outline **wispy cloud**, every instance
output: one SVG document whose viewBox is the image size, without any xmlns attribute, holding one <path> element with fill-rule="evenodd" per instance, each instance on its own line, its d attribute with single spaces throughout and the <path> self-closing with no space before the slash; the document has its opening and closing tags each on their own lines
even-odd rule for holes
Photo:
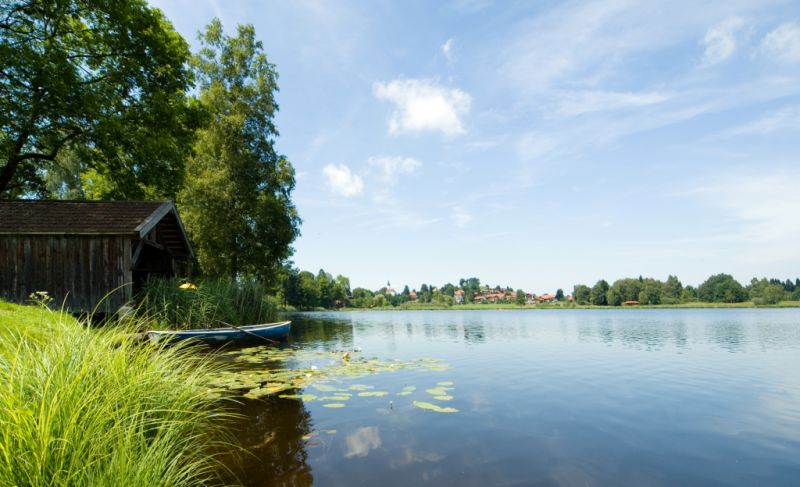
<svg viewBox="0 0 800 487">
<path fill-rule="evenodd" d="M 441 87 L 436 81 L 428 79 L 397 79 L 389 82 L 376 82 L 373 86 L 374 96 L 378 99 L 392 102 L 396 107 L 389 120 L 389 134 L 396 134 L 429 131 L 442 133 L 449 136 L 462 135 L 465 131 L 461 117 L 469 111 L 471 104 L 471 97 L 461 89 Z"/>
<path fill-rule="evenodd" d="M 560 104 L 555 113 L 562 116 L 573 116 L 596 112 L 606 112 L 629 108 L 634 108 L 661 103 L 670 99 L 670 94 L 654 92 L 620 92 L 598 91 L 579 91 L 564 93 L 561 97 Z"/>
<path fill-rule="evenodd" d="M 788 22 L 781 25 L 767 34 L 764 38 L 761 45 L 761 50 L 770 57 L 780 62 L 789 63 L 795 63 L 800 62 L 800 24 L 797 22 Z"/>
<path fill-rule="evenodd" d="M 730 128 L 719 133 L 713 138 L 724 138 L 745 135 L 765 135 L 773 133 L 790 131 L 794 133 L 800 133 L 800 106 L 791 106 L 770 112 L 749 122 Z"/>
<path fill-rule="evenodd" d="M 373 156 L 368 159 L 369 165 L 380 169 L 381 179 L 390 184 L 394 184 L 400 175 L 407 175 L 413 173 L 422 166 L 422 162 L 410 157 L 402 157 L 398 156 L 392 157 L 379 157 Z"/>
<path fill-rule="evenodd" d="M 732 218 L 739 222 L 737 234 L 726 237 L 729 242 L 738 240 L 747 244 L 748 253 L 740 256 L 750 261 L 761 262 L 778 262 L 797 258 L 797 243 L 800 239 L 800 194 L 796 190 L 800 185 L 800 172 L 794 171 L 776 170 L 767 173 L 751 171 L 719 179 L 715 182 L 697 187 L 693 193 L 707 205 L 722 209 Z"/>
<path fill-rule="evenodd" d="M 453 57 L 453 53 L 454 39 L 450 38 L 443 44 L 442 43 L 441 49 L 442 53 L 448 62 L 452 62 Z"/>
<path fill-rule="evenodd" d="M 709 28 L 703 39 L 704 50 L 703 61 L 703 65 L 710 66 L 723 62 L 730 58 L 734 53 L 737 47 L 737 41 L 736 36 L 738 32 L 744 25 L 744 21 L 740 18 L 734 17 L 725 20 Z"/>
<path fill-rule="evenodd" d="M 329 164 L 322 169 L 328 186 L 331 191 L 342 196 L 347 197 L 357 196 L 362 193 L 364 186 L 363 179 L 358 175 L 353 173 L 348 166 L 341 164 L 337 165 Z"/>
</svg>

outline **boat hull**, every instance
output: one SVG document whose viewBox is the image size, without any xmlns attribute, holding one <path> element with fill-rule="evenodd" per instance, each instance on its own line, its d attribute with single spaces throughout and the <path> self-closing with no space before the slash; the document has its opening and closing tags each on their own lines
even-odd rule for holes
<svg viewBox="0 0 800 487">
<path fill-rule="evenodd" d="M 223 328 L 188 330 L 180 330 L 150 331 L 146 333 L 151 340 L 159 340 L 164 339 L 173 341 L 194 340 L 212 345 L 220 345 L 228 343 L 262 343 L 285 340 L 289 333 L 291 325 L 290 321 L 269 324 L 245 326 L 233 328 L 229 327 Z"/>
</svg>

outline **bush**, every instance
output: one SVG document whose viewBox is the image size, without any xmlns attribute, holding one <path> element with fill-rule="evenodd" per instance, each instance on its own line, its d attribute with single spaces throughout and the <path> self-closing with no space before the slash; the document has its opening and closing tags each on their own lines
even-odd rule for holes
<svg viewBox="0 0 800 487">
<path fill-rule="evenodd" d="M 238 282 L 227 280 L 203 280 L 195 288 L 181 289 L 181 281 L 176 279 L 150 279 L 139 296 L 139 314 L 155 322 L 159 328 L 209 328 L 219 326 L 224 323 L 239 325 L 257 324 L 272 321 L 277 317 L 278 302 L 267 295 L 266 289 L 258 282 Z"/>
<path fill-rule="evenodd" d="M 195 485 L 213 480 L 221 467 L 209 451 L 218 446 L 225 415 L 206 392 L 207 375 L 217 366 L 182 347 L 166 349 L 147 343 L 134 343 L 130 335 L 115 326 L 93 331 L 67 315 L 0 302 L 0 485 L 84 486 L 103 485 L 154 486 Z"/>
</svg>

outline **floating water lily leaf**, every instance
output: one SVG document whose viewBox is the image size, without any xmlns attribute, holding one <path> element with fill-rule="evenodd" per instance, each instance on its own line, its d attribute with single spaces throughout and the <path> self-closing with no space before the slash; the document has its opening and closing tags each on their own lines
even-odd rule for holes
<svg viewBox="0 0 800 487">
<path fill-rule="evenodd" d="M 330 429 L 326 430 L 322 430 L 327 434 L 336 434 L 337 430 L 335 429 Z"/>
<path fill-rule="evenodd" d="M 412 392 L 410 391 L 403 391 L 396 394 L 398 396 L 407 396 L 412 394 Z"/>
<path fill-rule="evenodd" d="M 433 400 L 434 399 L 442 401 L 449 401 L 453 399 L 453 396 L 447 395 L 439 395 L 437 396 L 433 396 Z"/>
<path fill-rule="evenodd" d="M 329 404 L 324 404 L 323 407 L 328 408 L 344 408 L 346 405 L 342 403 L 327 403 Z"/>
<path fill-rule="evenodd" d="M 357 396 L 364 397 L 382 397 L 388 395 L 388 392 L 382 391 L 368 391 L 364 392 L 360 392 Z"/>
<path fill-rule="evenodd" d="M 318 396 L 311 394 L 282 394 L 277 397 L 288 399 L 298 399 L 306 402 L 310 402 L 316 400 Z"/>
<path fill-rule="evenodd" d="M 443 413 L 455 413 L 460 411 L 456 408 L 448 407 L 442 407 L 431 403 L 418 401 L 414 401 L 413 405 L 419 408 L 433 411 Z"/>
<path fill-rule="evenodd" d="M 440 386 L 453 386 L 454 384 L 454 382 L 450 381 L 440 381 L 442 382 L 437 382 L 437 385 Z"/>
<path fill-rule="evenodd" d="M 349 390 L 359 391 L 363 391 L 371 389 L 375 388 L 372 386 L 360 384 L 353 384 L 348 387 Z"/>
<path fill-rule="evenodd" d="M 337 402 L 346 401 L 350 399 L 352 397 L 348 396 L 345 396 L 333 395 L 331 396 L 325 396 L 320 398 L 320 401 L 332 401 Z"/>
<path fill-rule="evenodd" d="M 315 384 L 313 387 L 318 390 L 322 392 L 334 392 L 338 389 L 334 387 L 326 384 Z"/>
<path fill-rule="evenodd" d="M 437 387 L 437 388 L 426 389 L 427 393 L 433 396 L 443 396 L 448 394 L 446 389 L 441 387 Z"/>
<path fill-rule="evenodd" d="M 413 392 L 416 390 L 416 386 L 410 385 L 412 386 L 406 386 L 401 389 L 405 392 Z"/>
</svg>

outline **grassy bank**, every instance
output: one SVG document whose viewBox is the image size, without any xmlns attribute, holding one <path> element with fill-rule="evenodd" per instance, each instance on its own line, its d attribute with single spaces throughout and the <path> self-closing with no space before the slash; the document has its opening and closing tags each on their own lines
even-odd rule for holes
<svg viewBox="0 0 800 487">
<path fill-rule="evenodd" d="M 221 424 L 226 415 L 206 392 L 206 375 L 215 365 L 182 348 L 163 349 L 149 344 L 135 344 L 123 330 L 110 327 L 100 330 L 88 329 L 70 316 L 35 307 L 14 305 L 0 302 L 0 485 L 57 486 L 121 485 L 146 486 L 199 485 L 214 479 L 219 467 L 214 458 L 206 455 L 222 440 Z"/>
<path fill-rule="evenodd" d="M 515 304 L 506 303 L 484 304 L 468 304 L 448 306 L 444 305 L 408 303 L 395 307 L 369 308 L 342 308 L 341 311 L 362 311 L 377 310 L 381 311 L 402 310 L 423 310 L 427 311 L 444 310 L 559 310 L 582 309 L 612 310 L 617 309 L 702 309 L 745 308 L 793 308 L 800 307 L 800 301 L 783 301 L 772 305 L 757 305 L 752 302 L 734 303 L 716 303 L 694 302 L 664 305 L 609 306 L 580 305 L 569 303 L 558 303 L 520 306 Z"/>
</svg>

